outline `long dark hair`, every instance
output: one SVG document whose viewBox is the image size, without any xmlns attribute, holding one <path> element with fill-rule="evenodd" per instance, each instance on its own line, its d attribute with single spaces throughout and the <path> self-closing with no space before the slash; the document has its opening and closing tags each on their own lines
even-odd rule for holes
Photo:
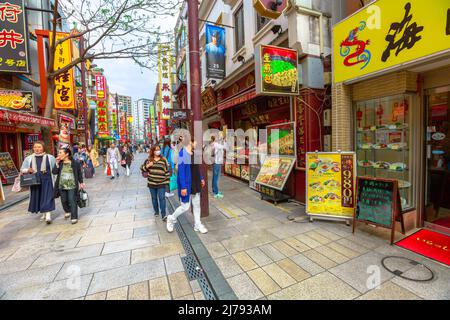
<svg viewBox="0 0 450 320">
<path fill-rule="evenodd" d="M 68 156 L 70 160 L 74 159 L 72 157 L 72 151 L 69 147 L 65 147 L 60 149 L 60 150 L 64 151 L 65 154 L 68 155 Z"/>
</svg>

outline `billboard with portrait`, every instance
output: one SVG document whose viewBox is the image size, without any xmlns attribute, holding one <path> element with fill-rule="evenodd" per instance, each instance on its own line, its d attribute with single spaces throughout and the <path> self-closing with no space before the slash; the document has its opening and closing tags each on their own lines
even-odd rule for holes
<svg viewBox="0 0 450 320">
<path fill-rule="evenodd" d="M 206 70 L 207 78 L 221 79 L 225 78 L 225 38 L 225 29 L 221 27 L 207 24 L 206 27 L 205 37 L 206 41 L 205 49 L 206 57 Z"/>
</svg>

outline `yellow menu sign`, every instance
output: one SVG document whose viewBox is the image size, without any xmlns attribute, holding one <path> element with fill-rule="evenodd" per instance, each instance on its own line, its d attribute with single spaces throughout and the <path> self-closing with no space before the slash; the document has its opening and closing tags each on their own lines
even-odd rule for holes
<svg viewBox="0 0 450 320">
<path fill-rule="evenodd" d="M 450 0 L 435 0 L 431 1 L 421 0 L 379 0 L 339 23 L 333 28 L 334 68 L 334 82 L 338 83 L 364 76 L 422 58 L 428 57 L 438 53 L 450 51 Z"/>
<path fill-rule="evenodd" d="M 355 164 L 356 162 L 354 153 L 307 153 L 306 157 L 307 165 L 307 182 L 306 209 L 308 214 L 312 215 L 333 216 L 349 218 L 353 217 L 355 202 Z"/>
</svg>

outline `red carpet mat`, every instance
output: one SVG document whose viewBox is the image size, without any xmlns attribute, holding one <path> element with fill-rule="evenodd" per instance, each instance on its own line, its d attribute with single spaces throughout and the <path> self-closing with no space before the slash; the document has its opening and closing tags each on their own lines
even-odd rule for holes
<svg viewBox="0 0 450 320">
<path fill-rule="evenodd" d="M 450 237 L 430 230 L 423 229 L 410 236 L 396 243 L 396 245 L 404 248 L 411 251 L 450 266 Z"/>
<path fill-rule="evenodd" d="M 450 217 L 445 217 L 447 218 L 442 218 L 431 223 L 435 224 L 448 228 L 450 228 Z"/>
</svg>

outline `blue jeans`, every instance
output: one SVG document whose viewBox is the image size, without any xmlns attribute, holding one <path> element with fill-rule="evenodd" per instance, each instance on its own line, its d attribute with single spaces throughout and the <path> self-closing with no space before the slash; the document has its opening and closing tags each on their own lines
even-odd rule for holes
<svg viewBox="0 0 450 320">
<path fill-rule="evenodd" d="M 163 187 L 155 188 L 149 188 L 151 193 L 152 201 L 153 206 L 155 214 L 161 214 L 161 218 L 164 218 L 166 215 L 166 206 L 165 191 L 166 189 L 164 185 Z"/>
<path fill-rule="evenodd" d="M 219 179 L 221 172 L 221 164 L 213 164 L 213 171 L 212 188 L 213 192 L 215 195 L 219 193 L 219 189 L 218 185 Z"/>
</svg>

